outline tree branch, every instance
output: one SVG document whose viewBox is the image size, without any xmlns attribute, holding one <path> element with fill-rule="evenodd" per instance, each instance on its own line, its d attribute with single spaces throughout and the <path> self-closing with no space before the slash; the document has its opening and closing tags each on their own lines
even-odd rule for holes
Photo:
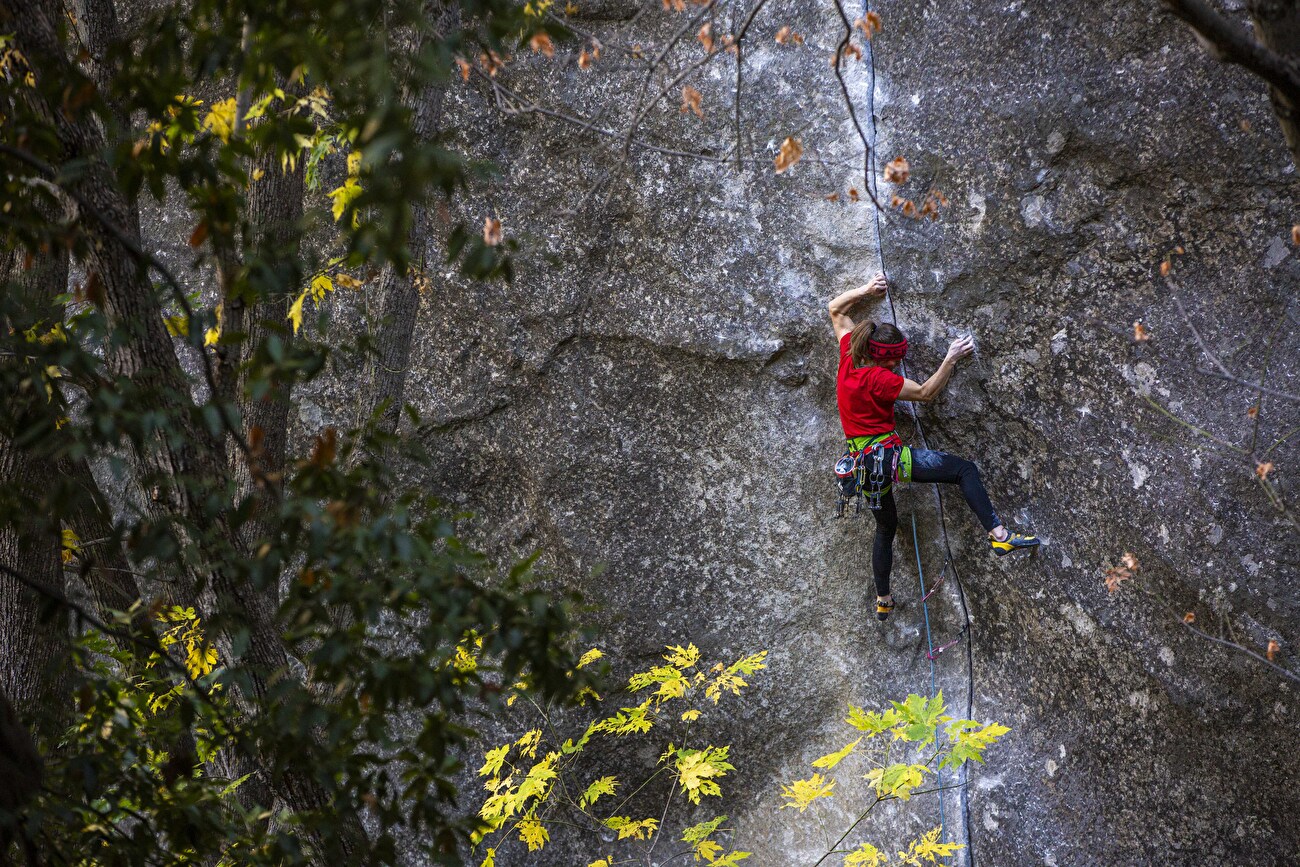
<svg viewBox="0 0 1300 867">
<path fill-rule="evenodd" d="M 1172 14 L 1186 23 L 1200 36 L 1214 56 L 1223 61 L 1239 65 L 1271 84 L 1293 101 L 1300 100 L 1300 67 L 1295 63 L 1267 49 L 1243 30 L 1228 20 L 1202 0 L 1162 0 L 1163 4 Z"/>
</svg>

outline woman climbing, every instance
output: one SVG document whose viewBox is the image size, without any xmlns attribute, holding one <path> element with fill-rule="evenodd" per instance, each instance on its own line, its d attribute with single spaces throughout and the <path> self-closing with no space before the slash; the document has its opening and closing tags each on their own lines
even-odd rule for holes
<svg viewBox="0 0 1300 867">
<path fill-rule="evenodd" d="M 907 340 L 893 324 L 867 321 L 856 324 L 848 314 L 863 299 L 880 300 L 887 292 L 887 280 L 880 272 L 865 285 L 845 292 L 829 302 L 829 312 L 840 348 L 837 393 L 839 413 L 849 449 L 856 453 L 880 444 L 883 450 L 899 448 L 896 473 L 890 470 L 878 498 L 872 503 L 876 526 L 872 555 L 878 620 L 886 620 L 894 606 L 889 586 L 898 519 L 891 482 L 903 481 L 957 484 L 972 510 L 988 532 L 991 549 L 999 556 L 1041 544 L 1035 536 L 1008 531 L 997 516 L 974 463 L 948 453 L 903 447 L 895 429 L 894 406 L 896 400 L 930 402 L 944 389 L 958 361 L 973 352 L 973 339 L 967 336 L 953 341 L 940 368 L 921 385 L 894 372 L 907 352 Z"/>
</svg>

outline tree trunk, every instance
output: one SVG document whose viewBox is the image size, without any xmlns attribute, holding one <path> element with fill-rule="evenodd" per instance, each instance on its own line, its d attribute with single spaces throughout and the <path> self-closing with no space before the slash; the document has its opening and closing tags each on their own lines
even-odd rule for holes
<svg viewBox="0 0 1300 867">
<path fill-rule="evenodd" d="M 20 720 L 48 738 L 59 734 L 67 718 L 67 644 L 69 632 L 67 610 L 54 601 L 64 597 L 59 524 L 44 517 L 49 511 L 38 507 L 56 469 L 48 458 L 18 447 L 12 437 L 21 430 L 25 403 L 40 412 L 45 396 L 38 383 L 27 393 L 7 396 L 19 428 L 0 433 L 0 482 L 15 510 L 0 522 L 0 564 L 7 570 L 0 578 L 0 691 L 15 703 Z M 30 268 L 13 267 L 17 254 L 10 257 L 7 279 L 17 298 L 27 303 L 35 322 L 47 307 L 52 321 L 59 311 L 52 299 L 66 289 L 68 270 L 67 250 L 59 248 L 33 259 Z"/>
<path fill-rule="evenodd" d="M 275 154 L 262 154 L 255 162 L 255 170 L 262 170 L 262 178 L 251 185 L 247 207 L 248 238 L 253 260 L 272 277 L 263 279 L 256 305 L 251 309 L 240 307 L 247 335 L 240 347 L 237 399 L 247 440 L 256 444 L 254 460 L 238 454 L 232 462 L 232 470 L 242 496 L 249 494 L 260 484 L 278 488 L 282 484 L 286 458 L 291 397 L 289 386 L 275 382 L 262 397 L 255 399 L 248 393 L 252 377 L 247 367 L 270 337 L 277 336 L 288 347 L 294 335 L 286 325 L 291 299 L 303 279 L 298 267 L 305 186 L 302 160 L 294 171 L 283 172 Z M 265 537 L 269 530 L 258 509 L 243 535 L 250 544 Z"/>
<path fill-rule="evenodd" d="M 380 428 L 394 433 L 400 421 L 415 326 L 420 306 L 420 293 L 411 272 L 400 273 L 390 265 L 384 270 L 380 290 L 380 324 L 376 346 L 378 357 L 370 360 L 364 381 L 369 385 L 361 390 L 358 424 L 364 423 L 383 406 Z M 417 96 L 413 107 L 412 130 L 424 140 L 431 140 L 437 135 L 442 122 L 445 86 L 429 83 Z M 418 249 L 422 251 L 432 232 L 429 210 L 422 202 L 414 206 L 406 243 L 418 265 L 423 269 L 425 256 L 413 254 Z M 449 32 L 459 26 L 459 5 L 438 3 L 434 7 L 438 32 Z"/>
</svg>

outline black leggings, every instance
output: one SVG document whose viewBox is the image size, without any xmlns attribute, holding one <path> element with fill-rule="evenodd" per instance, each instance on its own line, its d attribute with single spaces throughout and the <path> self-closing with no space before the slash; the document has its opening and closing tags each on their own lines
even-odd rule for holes
<svg viewBox="0 0 1300 867">
<path fill-rule="evenodd" d="M 912 448 L 912 481 L 928 483 L 954 483 L 959 485 L 966 501 L 988 532 L 1001 523 L 994 510 L 977 468 L 973 462 L 946 453 Z M 881 498 L 881 508 L 873 512 L 876 522 L 872 554 L 873 575 L 878 597 L 890 594 L 890 575 L 893 559 L 893 543 L 898 527 L 898 517 L 892 490 Z"/>
</svg>

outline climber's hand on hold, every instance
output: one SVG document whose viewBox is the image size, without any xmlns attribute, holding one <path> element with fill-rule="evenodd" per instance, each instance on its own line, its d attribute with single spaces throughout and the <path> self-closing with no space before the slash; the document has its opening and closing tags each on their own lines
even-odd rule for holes
<svg viewBox="0 0 1300 867">
<path fill-rule="evenodd" d="M 957 361 L 970 355 L 974 349 L 974 341 L 972 336 L 967 336 L 956 339 L 950 344 L 945 361 L 950 362 L 955 364 Z"/>
<path fill-rule="evenodd" d="M 883 272 L 877 272 L 866 285 L 862 287 L 867 297 L 876 298 L 885 296 L 888 288 L 888 282 Z"/>
</svg>

